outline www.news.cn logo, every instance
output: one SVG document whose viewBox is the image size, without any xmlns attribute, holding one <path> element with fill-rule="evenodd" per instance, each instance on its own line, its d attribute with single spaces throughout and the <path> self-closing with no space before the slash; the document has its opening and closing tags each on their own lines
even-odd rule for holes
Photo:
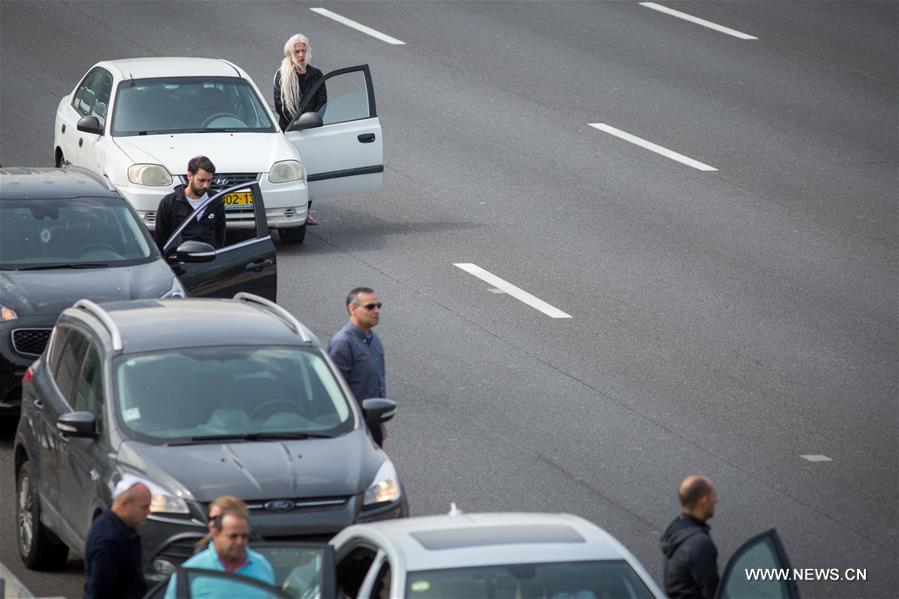
<svg viewBox="0 0 899 599">
<path fill-rule="evenodd" d="M 791 569 L 744 569 L 746 579 L 750 581 L 866 581 L 867 577 L 866 569 L 847 568 L 843 570 L 836 568 L 795 568 Z"/>
</svg>

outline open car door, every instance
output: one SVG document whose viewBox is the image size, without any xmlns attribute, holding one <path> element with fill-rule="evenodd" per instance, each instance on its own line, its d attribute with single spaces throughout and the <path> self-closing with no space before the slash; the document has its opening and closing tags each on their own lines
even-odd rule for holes
<svg viewBox="0 0 899 599">
<path fill-rule="evenodd" d="M 792 578 L 792 569 L 787 555 L 775 529 L 771 529 L 750 539 L 737 550 L 727 563 L 715 599 L 799 599 L 798 589 Z M 787 571 L 789 580 L 771 580 L 777 576 L 770 576 L 779 571 Z M 761 570 L 767 571 L 769 580 L 763 580 L 756 574 Z M 750 571 L 755 571 L 754 579 L 750 579 Z"/>
<path fill-rule="evenodd" d="M 243 184 L 222 190 L 196 209 L 189 219 L 180 225 L 165 244 L 162 254 L 190 296 L 230 298 L 242 291 L 255 294 L 276 302 L 277 284 L 276 250 L 268 229 L 263 198 L 258 183 Z M 219 249 L 200 241 L 187 241 L 182 243 L 181 232 L 199 212 L 225 201 L 226 197 L 231 200 L 237 197 L 243 205 L 253 205 L 255 228 L 250 239 L 235 241 Z"/>
<path fill-rule="evenodd" d="M 144 599 L 189 599 L 203 597 L 230 597 L 276 599 L 329 599 L 337 596 L 334 548 L 327 543 L 276 543 L 256 542 L 251 545 L 252 550 L 263 555 L 273 568 L 275 577 L 275 585 L 271 585 L 236 574 L 192 568 L 179 567 L 169 580 L 159 584 L 146 595 Z M 170 589 L 173 578 L 175 586 Z"/>
<path fill-rule="evenodd" d="M 373 85 L 368 64 L 331 71 L 306 95 L 297 115 L 287 128 L 285 134 L 288 141 L 296 148 L 307 172 L 307 180 L 310 199 L 375 192 L 381 188 L 384 165 L 380 122 L 377 115 Z M 316 92 L 322 85 L 326 86 L 327 103 L 316 112 L 304 112 L 316 96 Z"/>
</svg>

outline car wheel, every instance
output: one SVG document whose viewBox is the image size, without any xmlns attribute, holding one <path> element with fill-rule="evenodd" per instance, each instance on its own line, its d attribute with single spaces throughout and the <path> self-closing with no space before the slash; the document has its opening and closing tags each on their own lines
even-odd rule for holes
<svg viewBox="0 0 899 599">
<path fill-rule="evenodd" d="M 69 548 L 60 542 L 40 521 L 40 502 L 30 463 L 26 461 L 20 468 L 16 481 L 16 522 L 19 553 L 25 565 L 29 568 L 39 570 L 57 569 L 66 563 Z"/>
<path fill-rule="evenodd" d="M 301 244 L 305 237 L 307 227 L 304 223 L 302 226 L 298 227 L 284 228 L 278 229 L 280 240 L 286 244 Z"/>
</svg>

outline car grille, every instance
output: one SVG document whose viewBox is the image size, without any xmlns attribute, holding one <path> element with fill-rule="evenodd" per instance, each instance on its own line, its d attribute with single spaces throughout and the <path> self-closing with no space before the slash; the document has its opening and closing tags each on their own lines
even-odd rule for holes
<svg viewBox="0 0 899 599">
<path fill-rule="evenodd" d="M 216 173 L 210 186 L 211 191 L 210 195 L 223 189 L 239 184 L 256 182 L 259 178 L 259 173 Z M 187 184 L 187 176 L 183 174 L 180 178 L 183 184 Z"/>
<path fill-rule="evenodd" d="M 341 508 L 347 503 L 348 498 L 344 497 L 323 497 L 317 498 L 276 499 L 272 500 L 252 500 L 246 502 L 248 509 L 254 511 L 286 512 L 300 510 L 315 510 Z"/>
<path fill-rule="evenodd" d="M 160 549 L 157 553 L 155 557 L 165 559 L 176 565 L 180 564 L 193 555 L 196 549 L 198 541 L 202 538 L 203 534 L 190 534 L 177 537 Z"/>
<path fill-rule="evenodd" d="M 33 329 L 17 329 L 12 332 L 12 339 L 13 349 L 19 354 L 31 356 L 39 356 L 43 351 L 48 341 L 52 329 L 48 328 L 37 328 Z"/>
</svg>

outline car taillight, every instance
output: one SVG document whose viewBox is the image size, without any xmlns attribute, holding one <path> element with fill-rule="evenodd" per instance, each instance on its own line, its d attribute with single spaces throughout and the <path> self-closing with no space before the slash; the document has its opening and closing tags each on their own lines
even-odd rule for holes
<svg viewBox="0 0 899 599">
<path fill-rule="evenodd" d="M 33 372 L 31 367 L 28 367 L 24 375 L 23 376 L 23 384 L 28 384 L 31 380 L 33 377 Z"/>
</svg>

